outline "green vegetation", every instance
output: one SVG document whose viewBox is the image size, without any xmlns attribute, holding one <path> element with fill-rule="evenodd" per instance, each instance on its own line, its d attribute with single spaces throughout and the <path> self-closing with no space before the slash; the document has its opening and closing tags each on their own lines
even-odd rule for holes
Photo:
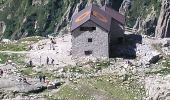
<svg viewBox="0 0 170 100">
<path fill-rule="evenodd" d="M 110 61 L 103 60 L 99 60 L 95 62 L 91 61 L 87 62 L 83 64 L 77 64 L 77 66 L 68 66 L 64 67 L 63 73 L 64 72 L 75 72 L 83 74 L 94 73 L 97 71 L 99 71 L 103 69 L 108 67 L 109 65 L 110 67 Z M 90 66 L 87 68 L 82 66 Z"/>
<path fill-rule="evenodd" d="M 127 26 L 132 27 L 133 27 L 134 23 L 135 25 L 136 20 L 140 15 L 142 19 L 145 19 L 149 13 L 151 13 L 153 7 L 156 12 L 158 18 L 160 10 L 161 5 L 160 0 L 132 0 L 132 5 L 130 10 L 126 13 L 127 19 Z"/>
<path fill-rule="evenodd" d="M 162 60 L 160 64 L 161 64 L 161 69 L 160 69 L 156 71 L 147 72 L 146 74 L 161 74 L 165 75 L 170 74 L 170 58 L 165 59 L 167 60 Z"/>
<path fill-rule="evenodd" d="M 0 21 L 4 21 L 5 22 L 7 27 L 5 32 L 3 35 L 4 38 L 9 38 L 18 39 L 23 35 L 27 34 L 27 36 L 39 35 L 44 36 L 53 32 L 57 24 L 61 22 L 62 18 L 66 12 L 66 11 L 69 6 L 74 7 L 81 0 L 42 0 L 42 4 L 38 5 L 32 5 L 32 0 L 0 0 L 0 6 L 4 6 L 4 7 L 3 11 L 0 11 Z M 132 0 L 132 5 L 130 10 L 126 13 L 127 19 L 127 26 L 131 27 L 135 24 L 137 17 L 141 16 L 143 20 L 144 19 L 145 19 L 148 14 L 152 11 L 152 7 L 156 12 L 156 13 L 158 17 L 161 5 L 160 0 Z M 59 29 L 60 29 L 68 24 L 68 22 L 64 21 Z M 79 7 L 83 7 L 87 2 L 87 0 L 82 0 L 85 2 Z M 35 28 L 36 25 L 36 30 Z"/>
<path fill-rule="evenodd" d="M 81 79 L 76 83 L 70 83 L 67 85 L 61 88 L 57 93 L 53 93 L 49 98 L 49 100 L 86 100 L 97 100 L 100 98 L 102 98 L 104 100 L 114 100 L 112 99 L 119 100 L 141 100 L 144 95 L 143 96 L 144 91 L 140 84 L 139 84 L 135 81 L 131 81 L 129 84 L 125 83 L 118 79 L 114 76 L 110 75 L 112 76 L 104 76 L 92 78 L 87 78 Z"/>
<path fill-rule="evenodd" d="M 31 37 L 23 38 L 16 42 L 7 44 L 2 44 L 4 43 L 0 44 L 0 51 L 26 51 L 27 50 L 27 46 L 32 43 L 35 43 L 43 39 L 44 39 L 44 37 L 40 37 L 39 36 L 35 37 Z"/>
<path fill-rule="evenodd" d="M 46 36 L 48 34 L 53 32 L 55 27 L 56 27 L 56 23 L 58 23 L 61 21 L 62 17 L 65 13 L 69 5 L 75 5 L 73 4 L 79 2 L 79 0 L 51 0 L 45 1 L 47 0 L 42 0 L 42 4 L 38 5 L 32 5 L 32 0 L 0 0 L 0 2 L 1 6 L 5 6 L 4 7 L 3 11 L 0 11 L 0 21 L 4 21 L 6 24 L 6 30 L 3 36 L 5 38 L 9 38 L 18 39 L 27 32 L 27 36 L 31 36 L 36 35 Z M 35 24 L 37 28 L 35 30 Z M 48 2 L 47 4 L 44 2 Z"/>
<path fill-rule="evenodd" d="M 17 43 L 13 44 L 0 44 L 0 51 L 25 51 L 26 50 L 26 46 L 28 46 L 24 43 Z"/>
<path fill-rule="evenodd" d="M 44 75 L 48 77 L 50 79 L 56 79 L 56 77 L 51 73 L 53 72 L 43 71 L 37 72 L 32 69 L 32 67 L 26 67 L 28 68 L 24 68 L 20 69 L 20 72 L 24 75 L 31 77 L 36 77 L 40 75 Z"/>
<path fill-rule="evenodd" d="M 19 43 L 24 42 L 34 42 L 35 43 L 41 40 L 45 39 L 45 37 L 37 36 L 34 36 L 30 37 L 22 38 L 17 42 L 21 42 Z"/>
<path fill-rule="evenodd" d="M 23 64 L 24 63 L 23 58 L 26 56 L 19 54 L 12 54 L 0 53 L 0 63 L 4 63 L 8 60 L 12 60 L 14 63 L 19 64 Z"/>
</svg>

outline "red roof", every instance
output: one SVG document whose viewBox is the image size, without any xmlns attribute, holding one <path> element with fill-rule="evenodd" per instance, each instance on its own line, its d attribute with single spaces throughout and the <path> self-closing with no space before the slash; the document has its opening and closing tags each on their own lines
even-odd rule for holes
<svg viewBox="0 0 170 100">
<path fill-rule="evenodd" d="M 123 24 L 124 20 L 123 20 L 122 16 L 119 16 L 122 15 L 117 12 L 113 10 L 115 14 L 111 14 L 107 13 L 112 10 L 111 9 L 107 7 L 105 7 L 101 9 L 99 6 L 95 5 L 91 5 L 87 7 L 75 15 L 73 17 L 71 25 L 71 31 L 75 30 L 77 28 L 86 22 L 90 20 L 94 22 L 96 24 L 102 28 L 106 31 L 109 32 L 110 30 L 111 23 L 111 19 L 113 18 L 119 22 L 119 23 Z M 108 10 L 108 11 L 105 10 L 109 9 Z M 117 15 L 118 13 L 119 15 Z M 118 18 L 119 17 L 121 18 Z"/>
<path fill-rule="evenodd" d="M 125 23 L 125 17 L 117 11 L 105 5 L 105 6 L 102 7 L 102 9 L 114 19 L 120 23 L 120 24 L 124 25 Z"/>
</svg>

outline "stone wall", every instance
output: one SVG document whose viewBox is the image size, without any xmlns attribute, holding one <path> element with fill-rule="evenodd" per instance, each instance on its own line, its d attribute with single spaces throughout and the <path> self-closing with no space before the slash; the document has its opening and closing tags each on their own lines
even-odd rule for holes
<svg viewBox="0 0 170 100">
<path fill-rule="evenodd" d="M 89 21 L 87 22 L 86 23 L 82 25 L 88 27 L 96 27 L 96 31 L 91 32 L 87 31 L 85 32 L 79 31 L 79 28 L 77 29 L 73 32 L 72 33 L 72 54 L 73 58 L 82 58 L 87 56 L 85 55 L 84 51 L 92 50 L 93 52 L 91 56 L 97 58 L 106 58 L 104 57 L 108 58 L 109 56 L 109 50 L 108 37 L 108 33 L 101 29 L 101 28 L 95 26 L 97 25 L 90 21 Z M 88 42 L 88 38 L 92 38 L 92 42 Z"/>
</svg>

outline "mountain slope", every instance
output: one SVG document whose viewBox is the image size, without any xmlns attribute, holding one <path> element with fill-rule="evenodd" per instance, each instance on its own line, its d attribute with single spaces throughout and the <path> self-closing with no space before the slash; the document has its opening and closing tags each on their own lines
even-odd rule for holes
<svg viewBox="0 0 170 100">
<path fill-rule="evenodd" d="M 66 26 L 69 26 L 72 16 L 73 15 L 87 6 L 92 2 L 101 6 L 105 4 L 108 4 L 112 6 L 112 8 L 120 12 L 125 15 L 126 19 L 126 24 L 128 27 L 132 27 L 136 30 L 138 30 L 137 32 L 146 34 L 154 36 L 157 24 L 158 19 L 160 14 L 161 4 L 160 0 L 0 0 L 0 36 L 3 38 L 17 39 L 28 36 L 38 35 L 45 36 L 49 34 L 56 34 Z M 163 29 L 166 25 L 166 28 L 169 28 L 168 23 L 163 26 L 159 26 Z M 163 1 L 170 2 L 169 0 L 162 0 Z M 162 12 L 163 12 L 167 9 L 161 11 Z M 161 17 L 159 20 L 161 21 Z M 165 33 L 167 34 L 167 30 Z M 158 34 L 162 34 L 164 33 L 160 33 Z M 165 18 L 168 19 L 169 17 Z"/>
</svg>

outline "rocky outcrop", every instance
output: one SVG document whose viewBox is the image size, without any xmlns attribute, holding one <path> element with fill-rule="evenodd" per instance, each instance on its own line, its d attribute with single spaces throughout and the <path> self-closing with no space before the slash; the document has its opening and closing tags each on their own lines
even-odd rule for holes
<svg viewBox="0 0 170 100">
<path fill-rule="evenodd" d="M 142 32 L 142 21 L 141 17 L 138 17 L 134 26 L 133 27 L 133 31 L 136 31 L 138 34 L 141 30 Z"/>
<path fill-rule="evenodd" d="M 5 32 L 6 26 L 4 21 L 0 21 L 0 34 L 4 33 Z"/>
<path fill-rule="evenodd" d="M 157 21 L 156 12 L 154 8 L 152 8 L 152 10 L 147 16 L 143 23 L 143 26 L 144 34 L 150 36 L 154 36 L 155 35 L 155 31 L 157 23 Z"/>
<path fill-rule="evenodd" d="M 131 0 L 124 0 L 123 3 L 122 3 L 120 8 L 119 11 L 121 14 L 125 15 L 125 14 L 131 7 Z"/>
<path fill-rule="evenodd" d="M 133 31 L 137 31 L 135 32 L 141 34 L 142 33 L 149 36 L 153 36 L 151 37 L 155 36 L 155 30 L 157 25 L 157 21 L 156 12 L 153 6 L 152 9 L 150 13 L 145 17 L 147 18 L 144 18 L 141 16 L 138 17 L 134 26 L 133 27 Z"/>
<path fill-rule="evenodd" d="M 162 5 L 159 18 L 158 21 L 157 28 L 156 26 L 155 36 L 161 38 L 170 37 L 170 0 L 162 0 Z"/>
<path fill-rule="evenodd" d="M 42 4 L 42 0 L 32 0 L 32 5 L 41 5 Z"/>
</svg>

